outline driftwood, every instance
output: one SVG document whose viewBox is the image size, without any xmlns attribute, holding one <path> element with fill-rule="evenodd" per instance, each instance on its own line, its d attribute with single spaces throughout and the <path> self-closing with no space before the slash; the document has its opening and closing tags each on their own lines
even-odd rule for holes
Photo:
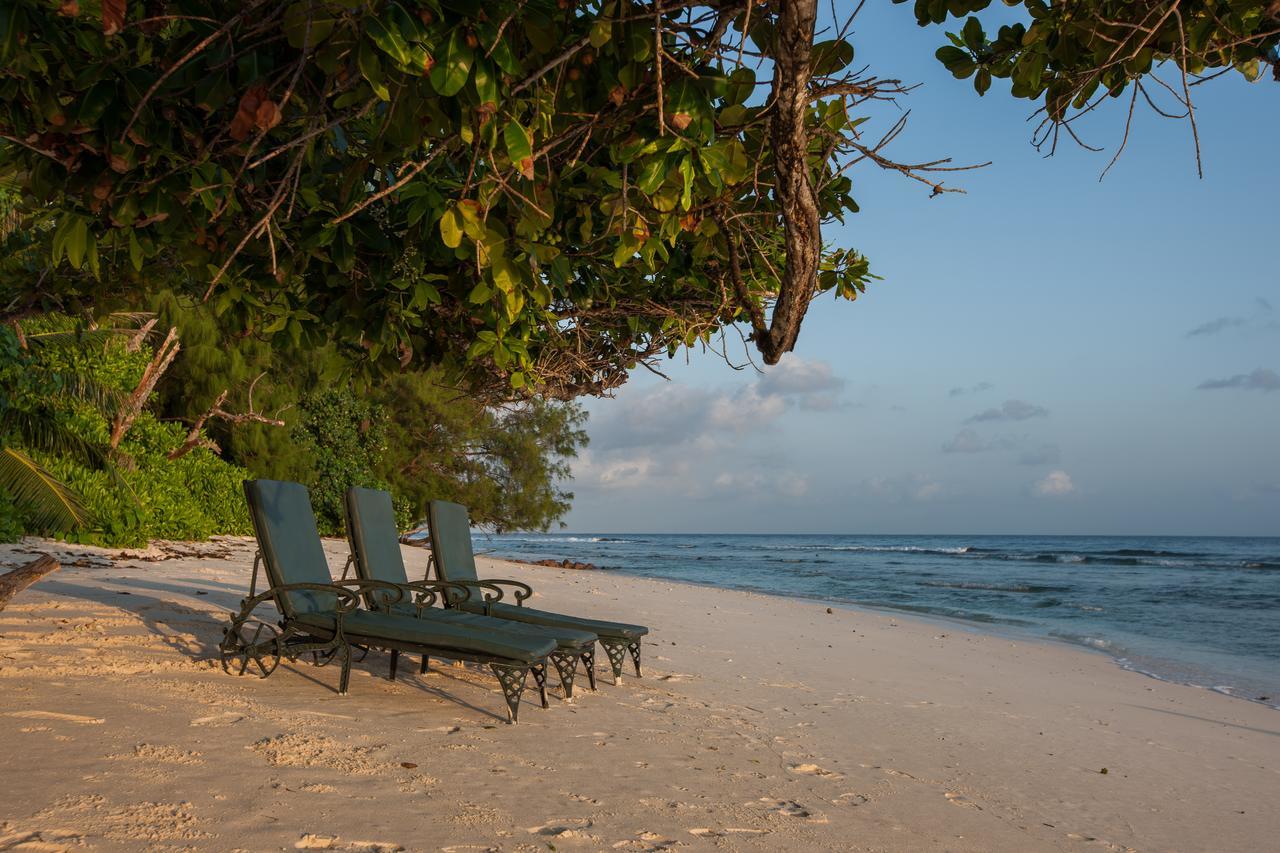
<svg viewBox="0 0 1280 853">
<path fill-rule="evenodd" d="M 45 554 L 27 564 L 0 575 L 0 610 L 2 610 L 17 593 L 39 580 L 48 574 L 60 568 L 60 563 L 51 556 Z"/>
</svg>

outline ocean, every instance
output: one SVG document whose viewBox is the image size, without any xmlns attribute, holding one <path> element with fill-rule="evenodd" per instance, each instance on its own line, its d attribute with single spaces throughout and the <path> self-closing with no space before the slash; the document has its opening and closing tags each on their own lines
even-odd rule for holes
<svg viewBox="0 0 1280 853">
<path fill-rule="evenodd" d="M 900 612 L 962 623 L 988 631 L 1060 641 L 1106 653 L 1123 666 L 1154 677 L 1185 683 L 1280 707 L 1280 538 L 812 535 L 548 534 L 477 535 L 476 551 L 519 560 L 568 559 L 595 564 L 601 570 Z"/>
</svg>

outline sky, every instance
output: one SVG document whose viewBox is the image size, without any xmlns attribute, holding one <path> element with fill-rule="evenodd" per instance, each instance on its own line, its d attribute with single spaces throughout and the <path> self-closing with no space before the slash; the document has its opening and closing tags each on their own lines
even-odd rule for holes
<svg viewBox="0 0 1280 853">
<path fill-rule="evenodd" d="M 857 248 L 881 277 L 854 304 L 825 297 L 812 304 L 795 351 L 774 368 L 735 370 L 714 354 L 689 353 L 661 366 L 669 382 L 640 370 L 612 399 L 588 399 L 590 446 L 575 462 L 568 530 L 582 532 L 735 532 L 1280 535 L 1280 298 L 1275 263 L 1280 163 L 1271 151 L 1280 135 L 1280 83 L 1249 84 L 1233 75 L 1197 88 L 1196 106 L 1205 178 L 1199 178 L 1188 124 L 1137 113 L 1125 153 L 1103 181 L 1098 181 L 1123 133 L 1124 105 L 1118 102 L 1081 129 L 1102 154 L 1067 145 L 1047 159 L 1029 144 L 1031 103 L 1011 98 L 1001 80 L 982 98 L 932 59 L 944 31 L 917 28 L 910 6 L 875 0 L 860 12 L 853 36 L 857 57 L 878 75 L 922 84 L 899 105 L 911 112 L 907 131 L 888 153 L 903 161 L 949 156 L 959 163 L 994 163 L 947 179 L 967 192 L 931 198 L 923 186 L 864 164 L 851 173 L 861 213 L 823 231 L 829 245 Z M 869 109 L 871 134 L 895 121 L 899 107 Z"/>
</svg>

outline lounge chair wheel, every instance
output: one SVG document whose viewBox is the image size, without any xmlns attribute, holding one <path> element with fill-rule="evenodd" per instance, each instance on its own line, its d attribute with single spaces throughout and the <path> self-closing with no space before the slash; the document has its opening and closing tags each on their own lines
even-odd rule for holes
<svg viewBox="0 0 1280 853">
<path fill-rule="evenodd" d="M 255 664 L 261 678 L 267 678 L 278 666 L 281 656 L 280 631 L 273 625 L 255 619 L 235 623 L 224 630 L 224 638 L 219 648 L 222 668 L 228 673 L 243 675 L 248 671 L 251 662 Z"/>
</svg>

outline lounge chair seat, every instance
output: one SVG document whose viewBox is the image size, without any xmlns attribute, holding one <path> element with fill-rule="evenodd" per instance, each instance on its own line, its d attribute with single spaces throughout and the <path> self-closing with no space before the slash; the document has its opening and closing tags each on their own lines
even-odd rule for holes
<svg viewBox="0 0 1280 853">
<path fill-rule="evenodd" d="M 423 619 L 410 615 L 378 613 L 362 610 L 354 610 L 344 615 L 342 626 L 343 632 L 348 639 L 358 643 L 364 638 L 401 643 L 407 646 L 432 646 L 440 657 L 447 656 L 447 650 L 455 648 L 467 654 L 480 654 L 532 663 L 545 657 L 557 647 L 555 641 L 547 637 L 527 633 L 478 631 L 465 624 L 431 618 Z M 336 620 L 334 616 L 322 613 L 300 614 L 296 620 L 299 624 L 332 633 Z"/>
<path fill-rule="evenodd" d="M 616 684 L 620 683 L 625 656 L 629 653 L 634 663 L 636 675 L 641 676 L 641 644 L 649 628 L 639 625 L 570 615 L 522 606 L 532 594 L 532 588 L 522 582 L 478 577 L 470 533 L 470 524 L 466 508 L 456 503 L 437 500 L 429 503 L 429 530 L 432 547 L 432 562 L 439 580 L 465 586 L 477 594 L 453 603 L 456 608 L 523 624 L 544 626 L 558 630 L 574 629 L 590 631 L 596 634 L 608 657 Z M 512 588 L 515 605 L 503 600 L 506 596 L 505 588 Z"/>
<path fill-rule="evenodd" d="M 572 630 L 589 631 L 601 637 L 625 639 L 635 641 L 648 634 L 649 630 L 646 626 L 571 616 L 499 601 L 488 605 L 472 600 L 459 605 L 460 609 L 473 613 L 488 613 L 492 616 L 525 624 L 553 627 L 558 630 Z"/>
<path fill-rule="evenodd" d="M 453 607 L 468 595 L 467 590 L 453 585 L 409 582 L 401 551 L 391 495 L 383 490 L 353 487 L 345 495 L 347 529 L 351 552 L 350 563 L 359 579 L 392 584 L 408 592 L 445 592 L 440 598 L 446 608 L 420 607 L 405 600 L 389 604 L 375 589 L 365 595 L 368 608 L 395 614 L 402 618 L 428 619 L 438 625 L 450 625 L 461 631 L 491 637 L 496 643 L 505 641 L 543 643 L 549 641 L 554 645 L 547 657 L 557 669 L 566 700 L 572 700 L 574 675 L 579 659 L 586 664 L 591 686 L 595 688 L 593 666 L 596 635 L 589 630 L 574 626 L 537 625 L 486 616 L 481 611 L 465 612 Z M 429 602 L 434 602 L 438 596 L 430 594 Z M 424 655 L 423 672 L 429 661 Z M 539 677 L 539 688 L 545 687 Z M 541 694 L 546 705 L 544 688 Z"/>
</svg>

